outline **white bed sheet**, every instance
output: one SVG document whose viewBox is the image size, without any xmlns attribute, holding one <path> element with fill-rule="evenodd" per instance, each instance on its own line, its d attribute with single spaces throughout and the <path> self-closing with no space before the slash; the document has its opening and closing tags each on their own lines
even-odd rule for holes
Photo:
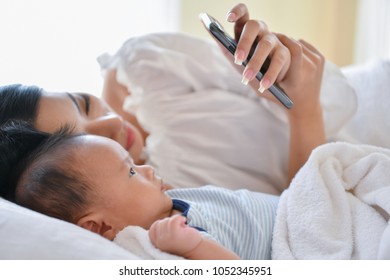
<svg viewBox="0 0 390 280">
<path fill-rule="evenodd" d="M 14 204 L 0 198 L 0 259 L 17 260 L 28 260 L 32 259 L 45 260 L 87 259 L 91 260 L 100 259 L 138 259 L 138 257 L 115 244 L 98 235 L 83 229 L 75 225 L 45 216 Z"/>
</svg>

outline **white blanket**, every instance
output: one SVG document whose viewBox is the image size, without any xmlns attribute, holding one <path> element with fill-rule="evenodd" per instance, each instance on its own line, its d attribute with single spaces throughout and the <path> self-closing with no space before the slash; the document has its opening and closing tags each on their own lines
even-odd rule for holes
<svg viewBox="0 0 390 280">
<path fill-rule="evenodd" d="M 325 145 L 314 150 L 308 161 L 293 180 L 289 189 L 282 194 L 279 204 L 274 232 L 272 247 L 274 259 L 365 259 L 390 258 L 390 228 L 388 224 L 390 209 L 390 150 L 372 146 L 362 145 L 354 145 L 340 142 Z"/>
<path fill-rule="evenodd" d="M 149 260 L 165 260 L 169 259 L 173 260 L 178 259 L 184 259 L 181 257 L 164 252 L 156 248 L 151 242 L 147 230 L 137 226 L 128 226 L 118 233 L 113 241 L 121 247 L 131 252 L 138 257 L 142 259 Z"/>
</svg>

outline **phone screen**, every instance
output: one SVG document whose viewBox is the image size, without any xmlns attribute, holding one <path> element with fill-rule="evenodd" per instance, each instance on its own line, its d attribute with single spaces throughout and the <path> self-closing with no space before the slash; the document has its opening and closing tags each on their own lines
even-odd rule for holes
<svg viewBox="0 0 390 280">
<path fill-rule="evenodd" d="M 235 51 L 236 51 L 237 45 L 236 41 L 224 31 L 223 27 L 212 17 L 206 13 L 200 13 L 199 17 L 209 32 L 230 52 L 234 55 Z M 289 109 L 293 107 L 293 102 L 283 90 L 275 84 L 268 89 L 285 107 Z M 260 81 L 263 78 L 263 74 L 260 70 L 255 77 Z M 250 58 L 243 62 L 243 66 L 246 66 Z"/>
</svg>

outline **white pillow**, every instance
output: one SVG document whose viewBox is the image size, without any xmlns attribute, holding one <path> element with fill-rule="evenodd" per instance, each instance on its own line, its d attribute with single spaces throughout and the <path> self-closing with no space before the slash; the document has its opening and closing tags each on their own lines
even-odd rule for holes
<svg viewBox="0 0 390 280">
<path fill-rule="evenodd" d="M 56 259 L 139 259 L 135 255 L 102 237 L 72 224 L 40 214 L 17 205 L 0 198 L 0 259 L 38 259 L 43 260 Z"/>
<path fill-rule="evenodd" d="M 342 139 L 350 142 L 367 144 L 390 148 L 390 125 L 389 116 L 390 100 L 389 96 L 390 92 L 390 59 L 382 59 L 369 61 L 363 64 L 356 64 L 345 67 L 341 70 L 355 89 L 357 95 L 358 105 L 356 114 L 346 126 L 342 129 Z"/>
</svg>

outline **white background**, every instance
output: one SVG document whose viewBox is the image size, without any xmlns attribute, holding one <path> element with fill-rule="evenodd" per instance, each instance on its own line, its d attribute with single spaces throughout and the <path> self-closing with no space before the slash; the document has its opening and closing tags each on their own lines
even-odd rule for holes
<svg viewBox="0 0 390 280">
<path fill-rule="evenodd" d="M 159 280 L 192 279 L 200 280 L 227 279 L 241 280 L 250 279 L 294 280 L 296 279 L 303 280 L 358 279 L 371 279 L 380 280 L 388 279 L 388 261 L 360 261 L 356 260 L 352 261 L 318 261 L 314 260 L 308 261 L 271 261 L 267 260 L 251 261 L 190 261 L 186 260 L 180 261 L 140 261 L 136 260 L 106 261 L 31 261 L 0 261 L 0 275 L 1 279 L 13 280 L 28 279 L 47 280 L 92 279 L 96 280 L 137 279 Z M 170 269 L 177 268 L 181 272 L 185 269 L 197 269 L 202 268 L 204 275 L 192 276 L 149 276 L 119 275 L 119 270 L 125 267 L 133 269 L 137 268 L 152 269 L 159 269 L 157 268 Z M 228 269 L 233 272 L 232 267 L 270 267 L 272 275 L 213 275 L 213 267 L 222 268 L 218 271 L 225 271 Z"/>
<path fill-rule="evenodd" d="M 34 84 L 51 91 L 82 91 L 100 95 L 102 80 L 96 57 L 104 52 L 114 52 L 129 37 L 150 32 L 169 31 L 177 31 L 179 23 L 179 0 L 173 0 L 40 0 L 0 0 L 0 85 L 15 83 Z"/>
</svg>

